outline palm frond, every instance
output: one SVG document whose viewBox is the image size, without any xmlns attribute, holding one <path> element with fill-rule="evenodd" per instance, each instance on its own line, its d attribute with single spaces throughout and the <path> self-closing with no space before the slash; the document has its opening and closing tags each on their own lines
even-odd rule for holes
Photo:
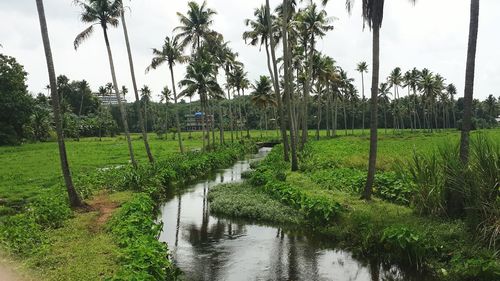
<svg viewBox="0 0 500 281">
<path fill-rule="evenodd" d="M 95 25 L 91 25 L 79 34 L 77 36 L 74 41 L 74 47 L 76 51 L 80 45 L 87 39 L 91 36 L 94 30 L 93 27 Z"/>
</svg>

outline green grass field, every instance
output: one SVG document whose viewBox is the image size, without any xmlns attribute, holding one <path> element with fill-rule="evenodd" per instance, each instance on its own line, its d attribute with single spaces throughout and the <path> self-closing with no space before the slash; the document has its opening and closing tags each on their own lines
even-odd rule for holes
<svg viewBox="0 0 500 281">
<path fill-rule="evenodd" d="M 62 181 L 60 170 L 57 146 L 55 142 L 27 144 L 19 146 L 0 147 L 0 211 L 0 215 L 12 211 L 12 207 L 20 206 L 42 193 L 48 188 L 59 185 Z M 87 138 L 80 141 L 67 141 L 67 148 L 70 166 L 75 177 L 93 172 L 98 168 L 126 164 L 129 158 L 126 142 L 123 136 L 113 138 L 103 138 L 101 142 L 96 138 Z M 387 135 L 381 128 L 378 158 L 378 168 L 385 170 L 390 169 L 396 160 L 411 156 L 413 149 L 420 150 L 429 150 L 458 141 L 459 137 L 459 132 L 455 130 L 430 134 L 404 132 L 403 134 L 395 135 L 389 130 Z M 345 136 L 343 130 L 339 130 L 336 138 L 328 139 L 325 131 L 320 132 L 322 139 L 313 147 L 315 155 L 321 159 L 315 163 L 330 163 L 334 161 L 350 167 L 361 168 L 366 166 L 368 155 L 368 129 L 361 135 L 361 130 L 354 130 L 354 136 Z M 168 140 L 159 138 L 154 134 L 150 134 L 149 139 L 153 154 L 156 158 L 160 159 L 170 154 L 178 152 L 178 143 L 170 134 Z M 185 147 L 189 150 L 200 148 L 202 144 L 201 133 L 195 132 L 189 140 L 187 132 L 183 135 Z M 139 135 L 133 135 L 133 142 L 135 154 L 139 162 L 145 163 L 146 156 L 142 140 Z M 277 138 L 276 131 L 261 132 L 252 130 L 251 135 L 255 138 Z M 486 130 L 488 135 L 500 141 L 500 130 Z M 311 139 L 314 139 L 315 131 L 311 130 L 309 134 Z M 226 139 L 230 141 L 230 134 L 226 131 Z"/>
</svg>

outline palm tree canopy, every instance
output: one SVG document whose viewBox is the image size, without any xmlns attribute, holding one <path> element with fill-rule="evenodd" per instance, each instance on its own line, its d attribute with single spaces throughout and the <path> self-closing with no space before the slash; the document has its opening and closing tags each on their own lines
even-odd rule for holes
<svg viewBox="0 0 500 281">
<path fill-rule="evenodd" d="M 202 101 L 206 101 L 209 96 L 215 98 L 223 98 L 224 94 L 216 79 L 216 66 L 207 51 L 203 49 L 199 49 L 193 60 L 191 61 L 186 70 L 186 77 L 178 83 L 180 86 L 184 87 L 179 96 L 187 96 L 191 97 L 197 93 Z"/>
<path fill-rule="evenodd" d="M 383 20 L 384 8 L 384 4 L 385 0 L 362 0 L 362 16 L 364 21 L 364 25 L 368 24 L 366 25 L 371 29 L 375 27 L 381 28 Z M 355 0 L 346 0 L 346 8 L 350 14 L 351 13 Z M 322 0 L 323 5 L 326 5 L 330 0 Z M 409 0 L 412 4 L 416 4 L 416 0 Z"/>
<path fill-rule="evenodd" d="M 100 25 L 105 31 L 109 25 L 116 27 L 120 24 L 118 18 L 120 17 L 122 10 L 122 0 L 75 0 L 75 3 L 80 6 L 83 10 L 80 17 L 80 20 L 85 23 L 89 23 L 92 24 L 79 34 L 77 36 L 74 41 L 74 46 L 75 50 L 87 39 L 91 36 L 94 30 L 93 27 L 96 25 Z"/>
<path fill-rule="evenodd" d="M 367 63 L 363 61 L 363 62 L 358 63 L 357 66 L 356 71 L 360 72 L 361 73 L 367 73 L 368 71 L 368 65 Z"/>
<path fill-rule="evenodd" d="M 212 18 L 216 13 L 215 11 L 206 7 L 207 4 L 205 0 L 201 6 L 197 3 L 191 0 L 188 4 L 188 11 L 186 15 L 180 14 L 182 13 L 177 13 L 181 24 L 173 30 L 179 32 L 177 36 L 181 41 L 180 43 L 182 47 L 184 47 L 191 43 L 193 50 L 201 44 L 201 40 L 206 38 L 210 30 L 210 26 L 214 23 Z"/>
<path fill-rule="evenodd" d="M 177 62 L 184 63 L 188 61 L 188 57 L 183 55 L 183 48 L 179 43 L 177 37 L 172 39 L 167 36 L 165 40 L 161 50 L 153 48 L 153 54 L 154 56 L 150 65 L 146 68 L 146 72 L 148 72 L 152 69 L 156 69 L 160 66 L 166 62 L 170 66 L 168 67 L 173 67 Z"/>
<path fill-rule="evenodd" d="M 254 89 L 251 95 L 252 102 L 257 106 L 261 108 L 265 108 L 270 105 L 275 105 L 274 94 L 272 88 L 273 88 L 271 79 L 266 76 L 260 76 L 260 79 L 256 81 L 252 87 Z"/>
</svg>

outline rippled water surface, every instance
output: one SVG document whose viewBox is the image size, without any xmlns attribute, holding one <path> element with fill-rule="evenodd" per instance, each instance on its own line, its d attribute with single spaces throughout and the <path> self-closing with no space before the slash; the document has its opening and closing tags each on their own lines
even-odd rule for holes
<svg viewBox="0 0 500 281">
<path fill-rule="evenodd" d="M 364 262 L 356 259 L 348 252 L 336 249 L 323 247 L 325 243 L 295 232 L 291 232 L 275 227 L 261 226 L 256 224 L 235 222 L 210 215 L 207 199 L 208 190 L 217 184 L 241 181 L 241 173 L 249 169 L 249 163 L 254 159 L 265 157 L 269 149 L 263 148 L 255 155 L 247 160 L 237 162 L 233 167 L 220 171 L 208 179 L 192 185 L 173 195 L 161 208 L 161 219 L 165 225 L 160 240 L 168 244 L 174 262 L 184 273 L 187 280 L 300 280 L 308 281 L 321 280 L 355 281 L 428 280 L 422 276 L 403 273 L 395 267 L 382 267 L 376 262 Z"/>
</svg>

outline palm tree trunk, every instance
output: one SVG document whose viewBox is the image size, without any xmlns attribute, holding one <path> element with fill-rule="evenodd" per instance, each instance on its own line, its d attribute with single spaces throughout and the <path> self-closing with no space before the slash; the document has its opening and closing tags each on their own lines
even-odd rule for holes
<svg viewBox="0 0 500 281">
<path fill-rule="evenodd" d="M 333 130 L 333 136 L 335 137 L 337 135 L 337 131 L 338 119 L 337 121 L 338 115 L 338 96 L 334 97 L 334 113 Z"/>
<path fill-rule="evenodd" d="M 121 113 L 121 117 L 128 145 L 129 152 L 131 161 L 134 168 L 137 168 L 137 164 L 135 160 L 134 155 L 131 139 L 129 131 L 126 113 L 125 108 L 122 102 L 118 87 L 114 66 L 112 54 L 110 45 L 107 33 L 107 27 L 102 25 L 105 42 L 107 50 L 110 67 L 113 83 L 115 93 Z"/>
<path fill-rule="evenodd" d="M 62 125 L 59 98 L 57 91 L 57 84 L 55 71 L 50 44 L 47 25 L 45 15 L 44 8 L 42 0 L 36 0 L 37 8 L 45 54 L 51 88 L 52 107 L 53 109 L 54 121 L 56 125 L 56 129 L 59 153 L 61 168 L 71 208 L 83 207 L 83 203 L 80 198 L 73 184 L 71 173 L 67 157 Z"/>
<path fill-rule="evenodd" d="M 220 101 L 218 102 L 219 116 L 219 129 L 220 139 L 219 141 L 220 145 L 223 145 L 225 141 L 224 136 L 224 127 L 223 114 L 222 101 Z"/>
<path fill-rule="evenodd" d="M 304 86 L 303 107 L 302 131 L 302 137 L 300 145 L 300 149 L 302 150 L 307 141 L 308 137 L 308 109 L 309 95 L 313 81 L 312 74 L 313 70 L 313 66 L 314 44 L 314 37 L 315 36 L 311 35 L 310 49 L 308 58 L 307 75 Z M 307 51 L 307 48 L 304 50 Z"/>
<path fill-rule="evenodd" d="M 228 87 L 228 94 L 229 112 L 230 125 L 231 137 L 231 142 L 234 143 L 234 132 L 233 134 L 234 128 L 234 118 L 232 109 L 232 105 L 231 98 L 230 90 Z"/>
<path fill-rule="evenodd" d="M 288 109 L 288 114 L 290 128 L 291 150 L 291 171 L 297 171 L 298 167 L 297 150 L 296 143 L 294 117 L 293 117 L 291 97 L 291 86 L 290 84 L 292 80 L 291 73 L 291 64 L 290 49 L 288 45 L 288 32 L 287 30 L 289 14 L 289 7 L 288 0 L 283 0 L 284 14 L 284 18 L 282 24 L 282 31 L 284 60 L 284 64 L 285 98 Z"/>
<path fill-rule="evenodd" d="M 275 52 L 276 44 L 275 44 L 273 36 L 269 36 L 270 44 L 270 48 L 273 67 L 274 78 L 273 82 L 274 90 L 276 97 L 278 112 L 278 116 L 280 124 L 281 137 L 283 142 L 283 146 L 284 160 L 288 162 L 290 161 L 289 154 L 289 146 L 287 133 L 286 128 L 285 110 L 280 92 L 279 84 L 277 62 Z M 270 7 L 269 0 L 266 0 L 266 18 L 268 23 L 268 33 L 272 35 L 272 20 L 270 14 Z"/>
<path fill-rule="evenodd" d="M 346 105 L 346 98 L 344 93 L 344 97 L 342 101 L 343 112 L 344 126 L 345 135 L 347 136 L 348 132 L 347 122 Z"/>
<path fill-rule="evenodd" d="M 364 74 L 365 73 L 361 72 L 362 80 L 362 135 L 364 135 L 365 123 L 365 113 L 366 109 L 365 104 L 365 93 L 364 78 Z"/>
<path fill-rule="evenodd" d="M 321 94 L 319 91 L 318 96 L 318 106 L 317 123 L 316 136 L 316 140 L 319 140 L 320 138 L 320 130 L 322 114 L 321 98 Z"/>
<path fill-rule="evenodd" d="M 169 65 L 171 79 L 172 85 L 172 92 L 173 90 L 175 108 L 174 110 L 176 126 L 178 138 L 179 148 L 181 153 L 184 153 L 184 150 L 182 138 L 180 121 L 178 112 L 178 108 L 177 103 L 178 103 L 177 99 L 178 97 L 177 96 L 175 80 L 174 76 L 173 67 L 172 65 Z"/>
<path fill-rule="evenodd" d="M 377 132 L 378 110 L 377 100 L 378 98 L 379 72 L 379 57 L 380 53 L 379 49 L 380 45 L 380 27 L 376 23 L 373 27 L 373 63 L 371 95 L 371 100 L 370 141 L 370 147 L 368 169 L 368 174 L 367 179 L 362 198 L 366 200 L 371 200 L 372 189 L 375 177 L 376 167 L 378 131 Z"/>
<path fill-rule="evenodd" d="M 469 159 L 469 135 L 471 128 L 473 94 L 474 88 L 475 64 L 477 42 L 479 10 L 479 0 L 471 0 L 470 14 L 471 12 L 470 20 L 469 37 L 467 57 L 466 72 L 464 99 L 464 110 L 461 134 L 460 151 L 460 155 L 461 161 L 465 164 L 467 164 Z"/>
<path fill-rule="evenodd" d="M 140 107 L 139 97 L 136 80 L 134 68 L 133 58 L 132 57 L 127 28 L 124 14 L 123 5 L 122 7 L 121 18 L 127 50 L 129 63 L 130 72 L 131 74 L 134 93 L 136 101 L 139 121 L 141 131 L 145 147 L 149 162 L 151 163 L 155 162 L 151 152 L 148 139 L 147 133 L 144 127 L 144 121 Z"/>
</svg>

